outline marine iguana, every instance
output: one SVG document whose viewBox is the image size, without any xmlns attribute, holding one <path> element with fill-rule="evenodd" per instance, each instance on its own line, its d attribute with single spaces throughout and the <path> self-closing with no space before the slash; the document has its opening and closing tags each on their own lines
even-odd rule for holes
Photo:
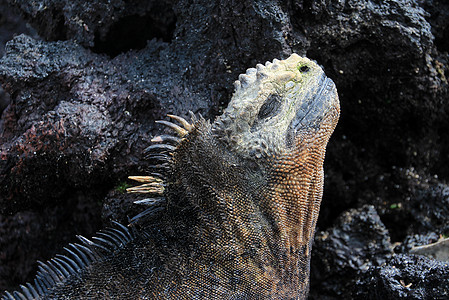
<svg viewBox="0 0 449 300">
<path fill-rule="evenodd" d="M 166 121 L 158 121 L 173 129 L 179 136 L 163 135 L 153 138 L 154 143 L 145 150 L 148 159 L 154 161 L 156 172 L 148 176 L 131 177 L 144 184 L 128 191 L 146 193 L 153 197 L 136 202 L 149 207 L 130 221 L 131 225 L 127 227 L 117 223 L 115 227 L 104 229 L 91 239 L 79 236 L 81 243 L 71 244 L 65 248 L 66 254 L 57 256 L 45 263 L 41 263 L 35 281 L 21 286 L 21 291 L 5 292 L 3 299 L 279 299 L 305 299 L 308 294 L 310 253 L 322 195 L 325 148 L 339 118 L 339 102 L 335 85 L 315 62 L 294 54 L 285 60 L 269 62 L 247 70 L 235 83 L 235 91 L 227 109 L 212 123 L 193 115 L 191 124 L 181 117 L 168 115 L 182 126 Z"/>
</svg>

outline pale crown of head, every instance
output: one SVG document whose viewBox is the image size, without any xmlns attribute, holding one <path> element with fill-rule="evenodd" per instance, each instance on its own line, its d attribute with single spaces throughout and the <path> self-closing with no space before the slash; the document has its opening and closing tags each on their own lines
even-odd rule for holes
<svg viewBox="0 0 449 300">
<path fill-rule="evenodd" d="M 251 68 L 239 76 L 239 80 L 235 81 L 235 91 L 231 100 L 223 115 L 218 118 L 214 125 L 215 132 L 238 152 L 245 157 L 258 158 L 271 154 L 281 152 L 288 148 L 286 137 L 294 135 L 291 125 L 299 113 L 306 114 L 311 101 L 313 101 L 313 94 L 319 90 L 319 86 L 325 77 L 323 70 L 314 62 L 307 58 L 302 57 L 293 53 L 289 58 L 282 60 L 274 59 L 272 63 L 267 61 L 265 65 L 257 64 L 256 68 Z"/>
</svg>

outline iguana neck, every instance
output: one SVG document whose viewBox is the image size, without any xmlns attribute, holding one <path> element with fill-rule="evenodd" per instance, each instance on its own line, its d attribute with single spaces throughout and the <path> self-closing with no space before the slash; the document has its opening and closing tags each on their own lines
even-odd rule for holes
<svg viewBox="0 0 449 300">
<path fill-rule="evenodd" d="M 324 146 L 328 142 L 308 132 L 300 137 L 299 144 L 288 153 L 256 162 L 243 159 L 230 150 L 212 134 L 210 125 L 202 122 L 179 146 L 174 156 L 174 163 L 171 184 L 171 188 L 178 199 L 183 198 L 188 199 L 187 207 L 193 208 L 195 219 L 191 221 L 189 240 L 197 244 L 191 248 L 197 249 L 202 261 L 208 261 L 226 269 L 227 274 L 240 273 L 247 278 L 241 282 L 249 282 L 262 287 L 270 286 L 271 292 L 277 291 L 286 296 L 297 297 L 297 291 L 307 291 L 311 246 L 322 195 Z"/>
</svg>

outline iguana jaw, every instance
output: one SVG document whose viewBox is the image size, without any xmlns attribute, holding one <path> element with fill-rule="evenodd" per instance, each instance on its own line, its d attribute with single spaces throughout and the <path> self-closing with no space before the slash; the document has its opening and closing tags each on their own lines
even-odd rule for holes
<svg viewBox="0 0 449 300">
<path fill-rule="evenodd" d="M 313 128 L 318 129 L 323 119 L 334 106 L 338 105 L 338 97 L 335 85 L 332 80 L 323 74 L 318 80 L 316 87 L 313 92 L 314 93 L 310 101 L 306 102 L 307 106 L 298 109 L 295 117 L 290 124 L 289 129 L 298 131 L 304 128 Z"/>
</svg>

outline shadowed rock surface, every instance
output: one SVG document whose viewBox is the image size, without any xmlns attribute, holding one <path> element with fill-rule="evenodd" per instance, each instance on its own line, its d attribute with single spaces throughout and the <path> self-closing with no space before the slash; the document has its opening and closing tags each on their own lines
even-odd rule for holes
<svg viewBox="0 0 449 300">
<path fill-rule="evenodd" d="M 448 267 L 447 262 L 443 262 L 427 258 L 423 256 L 412 256 L 400 254 L 395 256 L 384 265 L 370 268 L 357 283 L 354 294 L 355 299 L 429 299 L 447 299 L 449 296 L 449 290 L 448 286 L 449 282 Z"/>
<path fill-rule="evenodd" d="M 37 37 L 37 35 L 34 29 L 24 21 L 22 17 L 18 13 L 18 12 L 8 5 L 6 0 L 0 0 L 0 57 L 4 56 L 4 47 L 7 41 L 13 38 L 14 34 L 25 33 L 32 36 Z M 4 110 L 9 103 L 9 95 L 5 92 L 0 85 L 0 113 Z"/>
<path fill-rule="evenodd" d="M 169 112 L 185 116 L 189 109 L 213 119 L 230 100 L 233 80 L 248 67 L 275 58 L 285 58 L 292 52 L 317 60 L 336 84 L 340 94 L 342 116 L 328 148 L 325 169 L 325 190 L 313 253 L 311 299 L 329 299 L 370 297 L 377 299 L 424 295 L 423 299 L 447 295 L 448 266 L 429 259 L 406 254 L 411 247 L 436 241 L 440 235 L 448 235 L 449 123 L 448 81 L 449 75 L 449 3 L 442 1 L 397 0 L 393 1 L 183 1 L 81 1 L 46 1 L 45 5 L 29 0 L 11 0 L 2 12 L 17 11 L 39 34 L 18 35 L 9 42 L 0 61 L 0 82 L 10 101 L 0 120 L 0 289 L 11 289 L 33 277 L 37 267 L 36 261 L 49 259 L 78 234 L 90 235 L 113 219 L 124 222 L 135 213 L 132 196 L 121 194 L 128 175 L 145 174 L 147 164 L 140 153 L 156 131 L 154 121 Z M 5 17 L 0 25 L 1 37 L 24 32 Z M 434 266 L 425 279 L 419 270 Z"/>
<path fill-rule="evenodd" d="M 351 298 L 351 289 L 356 282 L 358 272 L 365 271 L 372 266 L 379 266 L 385 263 L 385 261 L 391 257 L 393 251 L 388 231 L 381 221 L 374 207 L 366 205 L 358 209 L 351 209 L 345 212 L 335 221 L 335 225 L 327 230 L 316 233 L 311 268 L 315 270 L 312 276 L 312 282 L 317 286 L 311 286 L 312 295 L 310 299 L 321 299 L 322 293 L 334 296 L 340 299 L 346 299 Z M 342 282 L 342 278 L 347 279 Z M 313 291 L 321 291 L 318 293 Z"/>
</svg>

